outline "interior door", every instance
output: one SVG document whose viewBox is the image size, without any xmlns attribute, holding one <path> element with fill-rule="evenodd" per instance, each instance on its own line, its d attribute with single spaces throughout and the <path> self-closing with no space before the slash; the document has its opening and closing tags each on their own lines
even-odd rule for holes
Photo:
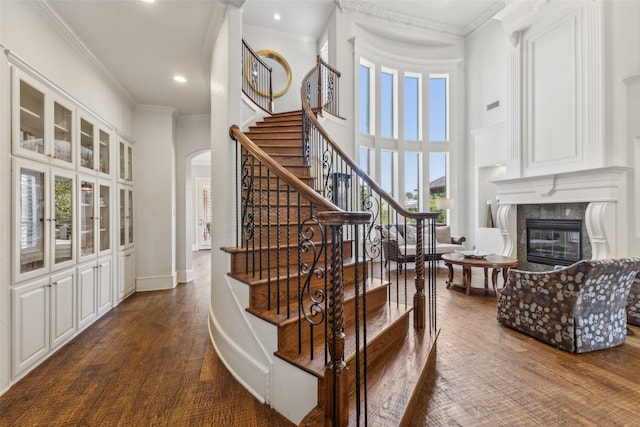
<svg viewBox="0 0 640 427">
<path fill-rule="evenodd" d="M 197 194 L 197 210 L 196 214 L 197 228 L 196 226 L 197 234 L 198 249 L 211 249 L 211 191 L 210 178 L 196 178 Z"/>
</svg>

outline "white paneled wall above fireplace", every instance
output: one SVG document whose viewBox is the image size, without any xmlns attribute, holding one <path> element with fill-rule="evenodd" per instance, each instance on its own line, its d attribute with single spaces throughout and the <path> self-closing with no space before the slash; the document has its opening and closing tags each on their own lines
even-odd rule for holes
<svg viewBox="0 0 640 427">
<path fill-rule="evenodd" d="M 580 170 L 605 166 L 603 134 L 601 49 L 603 36 L 601 25 L 602 9 L 600 2 L 586 1 L 570 2 L 515 2 L 499 16 L 503 23 L 509 47 L 508 80 L 509 117 L 507 122 L 509 158 L 507 173 L 510 178 Z"/>
</svg>

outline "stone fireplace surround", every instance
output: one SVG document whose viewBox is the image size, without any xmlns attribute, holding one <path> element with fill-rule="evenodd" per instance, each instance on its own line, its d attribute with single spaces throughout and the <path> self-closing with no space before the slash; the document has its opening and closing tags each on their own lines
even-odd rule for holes
<svg viewBox="0 0 640 427">
<path fill-rule="evenodd" d="M 613 258 L 624 255 L 627 244 L 627 223 L 629 179 L 631 168 L 623 167 L 606 167 L 600 168 L 531 177 L 512 178 L 496 181 L 498 203 L 497 222 L 503 241 L 502 255 L 516 257 L 522 262 L 523 258 L 518 252 L 518 205 L 550 205 L 544 211 L 553 212 L 557 204 L 586 204 L 584 211 L 584 223 L 590 244 L 591 252 L 590 259 Z M 541 266 L 526 268 L 525 264 L 521 263 L 522 268 L 536 270 Z M 583 257 L 587 258 L 588 254 L 583 253 Z M 547 271 L 550 266 L 544 266 Z M 526 254 L 524 260 L 526 264 Z"/>
<path fill-rule="evenodd" d="M 562 203 L 540 204 L 528 205 L 530 204 L 522 204 L 517 206 L 517 231 L 519 238 L 517 244 L 517 257 L 519 261 L 518 268 L 523 270 L 532 271 L 547 271 L 554 266 L 527 261 L 527 254 L 526 235 L 527 231 L 527 219 L 566 220 L 581 220 L 582 224 L 581 231 L 581 249 L 582 259 L 591 259 L 592 255 L 591 246 L 586 228 L 584 219 L 588 203 L 580 202 L 582 203 Z"/>
</svg>

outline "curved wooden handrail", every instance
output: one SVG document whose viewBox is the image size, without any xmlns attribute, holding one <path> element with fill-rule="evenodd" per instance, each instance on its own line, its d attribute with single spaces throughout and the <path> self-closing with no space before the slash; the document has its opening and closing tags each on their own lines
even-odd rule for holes
<svg viewBox="0 0 640 427">
<path fill-rule="evenodd" d="M 318 62 L 325 66 L 327 68 L 339 77 L 341 77 L 341 73 L 329 64 L 327 63 L 319 57 L 318 60 Z"/>
<path fill-rule="evenodd" d="M 327 211 L 332 211 L 343 212 L 341 209 L 323 197 L 293 174 L 274 161 L 270 156 L 261 149 L 242 132 L 237 125 L 232 125 L 229 130 L 231 138 L 240 143 L 248 152 L 262 163 L 272 172 L 282 179 L 296 191 L 307 199 L 312 203 Z"/>
<path fill-rule="evenodd" d="M 272 71 L 272 67 L 269 66 L 251 47 L 243 38 L 242 40 L 243 45 L 249 50 L 249 51 L 255 59 L 256 60 L 262 65 L 270 71 Z"/>
<path fill-rule="evenodd" d="M 407 210 L 394 199 L 376 182 L 363 170 L 359 166 L 333 139 L 324 129 L 317 119 L 312 109 L 309 105 L 306 99 L 305 86 L 304 82 L 308 81 L 311 76 L 315 73 L 320 65 L 320 63 L 306 74 L 302 81 L 301 92 L 302 107 L 305 113 L 314 126 L 328 143 L 340 156 L 357 174 L 364 181 L 383 199 L 400 214 L 407 218 L 416 219 L 436 218 L 439 213 L 431 212 L 412 212 Z"/>
</svg>

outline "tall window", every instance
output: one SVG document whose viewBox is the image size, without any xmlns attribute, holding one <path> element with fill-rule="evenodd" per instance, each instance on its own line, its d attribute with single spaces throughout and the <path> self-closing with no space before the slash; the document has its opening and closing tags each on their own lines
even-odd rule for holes
<svg viewBox="0 0 640 427">
<path fill-rule="evenodd" d="M 393 187 L 394 189 L 394 152 L 390 151 L 383 150 L 381 154 L 381 180 L 380 182 L 383 189 L 391 195 L 394 195 Z"/>
<path fill-rule="evenodd" d="M 414 152 L 405 152 L 404 174 L 405 201 L 404 205 L 407 210 L 412 211 L 418 211 L 420 199 L 420 190 L 421 186 L 419 181 L 420 161 L 419 163 L 420 153 Z"/>
<path fill-rule="evenodd" d="M 446 211 L 440 211 L 437 207 L 437 200 L 447 198 L 447 159 L 448 153 L 430 153 L 429 160 L 429 176 L 430 198 L 430 211 L 435 212 L 439 212 L 437 222 L 446 223 Z"/>
<path fill-rule="evenodd" d="M 420 108 L 419 95 L 420 85 L 420 81 L 419 77 L 409 76 L 405 75 L 404 80 L 404 139 L 415 141 L 419 140 Z"/>
<path fill-rule="evenodd" d="M 375 64 L 361 57 L 359 71 L 359 92 L 360 131 L 357 136 L 359 140 L 361 165 L 363 161 L 371 162 L 366 168 L 375 180 L 403 206 L 414 211 L 436 211 L 436 199 L 451 197 L 447 188 L 450 144 L 450 73 L 444 72 L 441 65 L 418 65 L 404 69 L 401 63 L 389 61 L 394 67 L 383 64 Z M 438 66 L 438 71 L 429 69 Z M 439 218 L 443 223 L 446 218 Z"/>
<path fill-rule="evenodd" d="M 429 142 L 439 142 L 448 140 L 448 123 L 447 119 L 448 113 L 448 95 L 447 90 L 448 84 L 448 80 L 446 76 L 430 75 L 429 80 Z"/>
<path fill-rule="evenodd" d="M 360 83 L 359 87 L 360 95 L 360 106 L 359 110 L 360 116 L 360 124 L 359 128 L 361 134 L 371 134 L 370 118 L 371 104 L 371 94 L 370 90 L 371 80 L 371 69 L 364 65 L 360 65 Z"/>
<path fill-rule="evenodd" d="M 394 134 L 394 75 L 387 72 L 381 72 L 381 86 L 380 111 L 381 117 L 380 121 L 381 129 L 381 136 L 384 138 L 393 138 Z"/>
<path fill-rule="evenodd" d="M 370 159 L 369 152 L 370 154 L 370 149 L 362 147 L 360 149 L 360 160 L 359 165 L 360 167 L 365 173 L 370 174 Z"/>
</svg>

